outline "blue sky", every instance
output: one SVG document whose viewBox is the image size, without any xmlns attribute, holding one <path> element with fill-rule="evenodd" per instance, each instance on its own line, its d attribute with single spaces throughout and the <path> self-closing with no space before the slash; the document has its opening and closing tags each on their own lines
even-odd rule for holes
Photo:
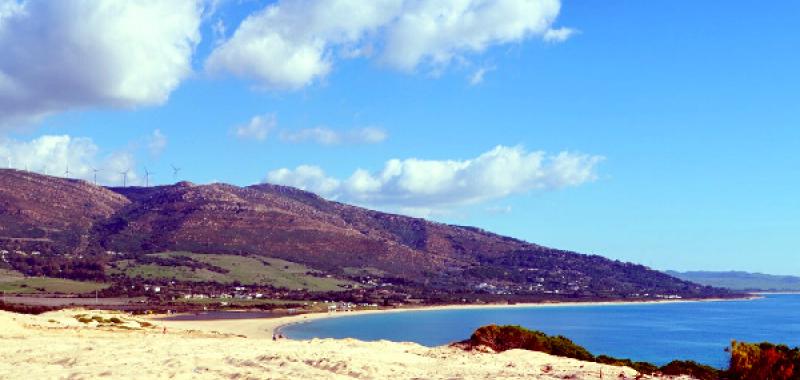
<svg viewBox="0 0 800 380">
<path fill-rule="evenodd" d="M 0 156 L 11 156 L 13 166 L 21 169 L 28 161 L 59 175 L 68 161 L 75 176 L 91 179 L 90 165 L 104 170 L 100 182 L 118 185 L 122 168 L 132 168 L 131 181 L 141 185 L 144 165 L 156 173 L 150 182 L 173 183 L 171 164 L 181 167 L 180 179 L 201 183 L 218 181 L 247 185 L 267 180 L 305 187 L 333 199 L 460 224 L 468 224 L 545 245 L 642 263 L 661 269 L 745 270 L 799 275 L 800 209 L 796 188 L 800 185 L 800 97 L 800 37 L 795 26 L 800 4 L 792 2 L 605 1 L 601 2 L 507 1 L 530 12 L 508 12 L 449 34 L 446 29 L 400 33 L 406 15 L 425 15 L 428 10 L 389 0 L 361 19 L 341 10 L 303 19 L 320 4 L 310 0 L 298 8 L 296 1 L 187 3 L 186 19 L 174 19 L 168 28 L 149 18 L 142 22 L 175 43 L 152 51 L 138 28 L 102 22 L 83 39 L 91 40 L 110 27 L 148 54 L 133 56 L 118 45 L 78 51 L 86 58 L 71 66 L 61 63 L 71 55 L 42 53 L 40 69 L 59 75 L 45 86 L 21 63 L 26 54 L 0 61 Z M 47 5 L 0 1 L 0 47 L 4 50 L 56 42 L 26 32 L 12 7 L 28 7 L 25 18 L 42 17 L 40 30 L 73 30 L 75 20 L 52 21 L 53 13 L 77 19 L 97 11 L 74 1 L 72 12 L 47 10 Z M 248 50 L 248 43 L 262 39 L 278 24 L 292 31 L 317 30 L 310 40 L 290 35 L 282 36 L 290 52 L 311 50 L 320 54 L 288 66 L 281 52 Z M 456 25 L 469 14 L 478 19 L 490 12 L 477 1 L 466 1 L 449 16 Z M 4 76 L 39 97 L 20 100 L 2 85 Z M 127 87 L 114 94 L 91 86 L 120 84 L 154 83 L 141 91 Z M 405 173 L 386 180 L 392 158 Z M 369 188 L 350 181 L 359 168 Z M 126 75 L 93 75 L 109 66 Z M 246 34 L 240 24 L 248 18 L 255 27 Z M 42 141 L 42 137 L 69 136 L 70 140 Z M 277 16 L 262 16 L 268 6 L 278 10 Z M 44 150 L 40 157 L 28 153 L 34 146 Z M 502 29 L 513 22 L 523 25 L 519 30 Z M 148 64 L 170 59 L 147 72 Z M 168 15 L 181 14 L 174 9 L 158 9 Z"/>
</svg>

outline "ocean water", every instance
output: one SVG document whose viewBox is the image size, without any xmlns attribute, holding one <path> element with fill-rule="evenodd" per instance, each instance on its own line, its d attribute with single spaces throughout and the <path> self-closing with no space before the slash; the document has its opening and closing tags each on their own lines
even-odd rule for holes
<svg viewBox="0 0 800 380">
<path fill-rule="evenodd" d="M 773 294 L 760 299 L 710 302 L 546 307 L 418 311 L 354 316 L 319 320 L 285 327 L 282 332 L 289 337 L 297 339 L 350 337 L 370 341 L 376 340 L 409 341 L 428 346 L 436 346 L 466 339 L 478 327 L 489 324 L 518 325 L 552 334 L 564 335 L 594 353 L 655 363 L 661 365 L 675 359 L 693 360 L 720 368 L 727 367 L 729 355 L 724 350 L 734 340 L 753 342 L 767 341 L 800 347 L 800 294 Z"/>
</svg>

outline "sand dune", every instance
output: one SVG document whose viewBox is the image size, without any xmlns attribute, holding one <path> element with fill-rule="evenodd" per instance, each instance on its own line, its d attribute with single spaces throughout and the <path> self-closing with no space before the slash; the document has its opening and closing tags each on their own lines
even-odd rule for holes
<svg viewBox="0 0 800 380">
<path fill-rule="evenodd" d="M 633 369 L 577 361 L 529 351 L 513 350 L 502 353 L 468 352 L 449 347 L 428 348 L 414 343 L 364 342 L 351 339 L 338 340 L 328 339 L 304 341 L 282 340 L 274 342 L 270 339 L 240 336 L 219 332 L 178 330 L 176 323 L 171 323 L 165 335 L 162 325 L 123 314 L 69 310 L 33 316 L 0 312 L 0 378 L 9 379 L 263 379 L 478 379 L 524 378 L 529 379 L 597 379 L 602 375 L 606 379 L 635 378 L 637 374 Z M 264 320 L 250 320 L 251 324 L 261 324 Z M 259 327 L 251 331 L 265 331 Z"/>
</svg>

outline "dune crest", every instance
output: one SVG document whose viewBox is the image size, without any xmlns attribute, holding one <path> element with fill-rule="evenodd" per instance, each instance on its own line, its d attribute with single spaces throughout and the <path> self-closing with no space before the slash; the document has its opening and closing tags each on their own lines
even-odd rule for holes
<svg viewBox="0 0 800 380">
<path fill-rule="evenodd" d="M 175 329 L 173 323 L 166 333 L 158 322 L 153 322 L 119 313 L 66 310 L 34 316 L 0 312 L 0 339 L 7 344 L 0 345 L 0 378 L 140 379 L 144 378 L 205 379 L 272 378 L 374 379 L 385 378 L 480 378 L 593 379 L 602 377 L 607 379 L 636 378 L 637 372 L 629 368 L 609 366 L 553 356 L 538 352 L 511 350 L 501 353 L 473 351 L 469 352 L 453 347 L 428 348 L 414 343 L 366 342 L 350 339 L 337 340 L 329 339 L 302 341 L 249 338 L 210 331 L 191 331 Z M 90 318 L 93 322 L 82 323 L 79 318 Z M 122 323 L 110 322 L 117 317 Z"/>
</svg>

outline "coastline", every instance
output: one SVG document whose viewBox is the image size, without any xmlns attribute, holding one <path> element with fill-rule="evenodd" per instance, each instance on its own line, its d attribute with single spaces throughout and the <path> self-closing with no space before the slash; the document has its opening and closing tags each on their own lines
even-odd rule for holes
<svg viewBox="0 0 800 380">
<path fill-rule="evenodd" d="M 391 309 L 385 309 L 308 313 L 272 318 L 236 319 L 194 320 L 161 320 L 162 315 L 151 316 L 150 319 L 169 328 L 211 331 L 247 336 L 253 338 L 271 338 L 276 334 L 281 334 L 283 329 L 289 326 L 307 323 L 323 319 L 338 318 L 363 315 L 451 310 L 537 308 L 566 307 L 623 306 L 672 304 L 677 303 L 704 302 L 747 301 L 762 298 L 761 296 L 754 294 L 748 297 L 737 298 L 677 299 L 630 301 L 557 302 L 524 303 L 512 304 L 461 304 L 395 308 Z"/>
<path fill-rule="evenodd" d="M 270 339 L 244 339 L 236 335 L 179 330 L 165 330 L 147 320 L 120 312 L 66 309 L 38 315 L 19 314 L 0 311 L 0 339 L 11 343 L 0 346 L 0 378 L 17 378 L 204 379 L 210 380 L 252 378 L 291 379 L 351 379 L 355 378 L 476 379 L 501 378 L 556 380 L 568 379 L 633 378 L 657 379 L 674 377 L 642 376 L 632 368 L 556 356 L 537 351 L 513 350 L 496 353 L 448 346 L 428 347 L 413 343 L 400 343 L 387 341 L 367 342 L 351 339 L 285 340 L 274 342 Z"/>
</svg>

